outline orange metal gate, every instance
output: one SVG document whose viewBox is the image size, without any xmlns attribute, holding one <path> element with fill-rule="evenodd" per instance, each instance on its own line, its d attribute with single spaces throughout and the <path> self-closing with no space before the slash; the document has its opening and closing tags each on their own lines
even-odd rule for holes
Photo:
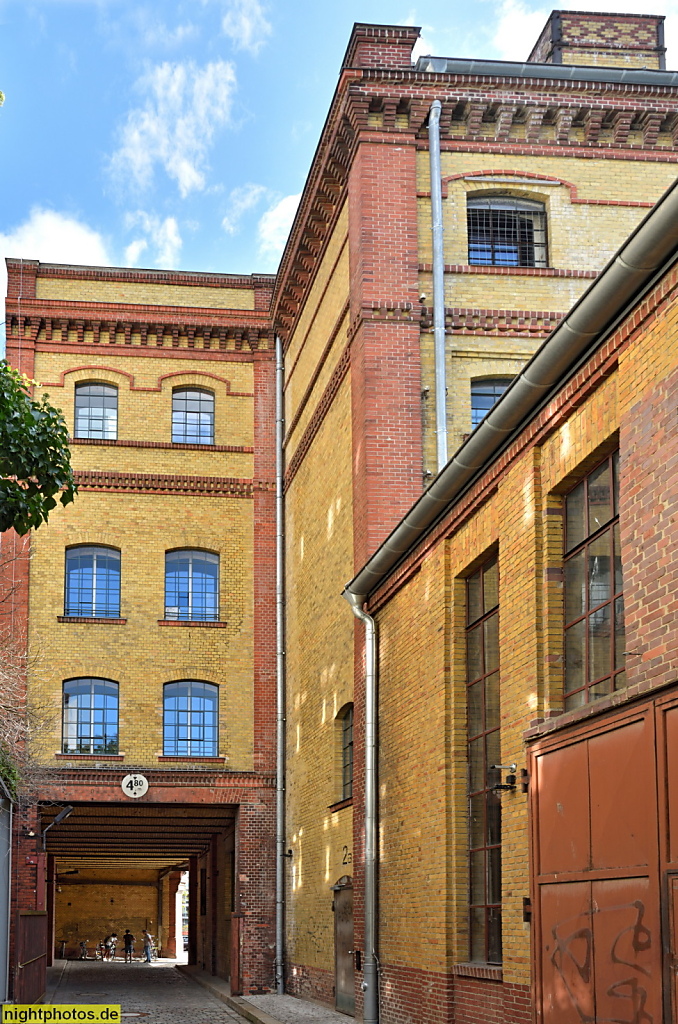
<svg viewBox="0 0 678 1024">
<path fill-rule="evenodd" d="M 531 859 L 535 1004 L 538 1024 L 571 1024 L 586 1021 L 638 1024 L 678 1023 L 678 698 L 675 687 L 655 697 L 592 718 L 541 739 L 530 747 Z"/>
<path fill-rule="evenodd" d="M 34 1003 L 41 999 L 44 994 L 46 986 L 46 979 L 48 928 L 47 913 L 40 911 L 19 912 L 17 935 L 17 965 L 15 977 L 14 998 L 15 1003 Z"/>
</svg>

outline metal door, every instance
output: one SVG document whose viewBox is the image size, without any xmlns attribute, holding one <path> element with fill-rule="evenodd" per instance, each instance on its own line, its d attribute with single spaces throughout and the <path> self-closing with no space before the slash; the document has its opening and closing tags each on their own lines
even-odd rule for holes
<svg viewBox="0 0 678 1024">
<path fill-rule="evenodd" d="M 662 969 L 657 862 L 658 817 L 654 714 L 653 705 L 649 702 L 593 719 L 545 739 L 531 750 L 531 856 L 534 912 L 535 1002 L 538 1024 L 573 1024 L 586 1021 L 658 1024 L 662 1021 Z"/>
<path fill-rule="evenodd" d="M 338 1010 L 353 1015 L 355 1011 L 354 961 L 353 943 L 354 939 L 353 918 L 353 898 L 352 881 L 342 881 L 335 887 L 334 908 L 335 955 L 335 1005 Z"/>
<path fill-rule="evenodd" d="M 47 912 L 19 912 L 17 942 L 17 964 L 14 1002 L 22 1004 L 34 1003 L 42 998 L 45 992 L 48 932 Z"/>
</svg>

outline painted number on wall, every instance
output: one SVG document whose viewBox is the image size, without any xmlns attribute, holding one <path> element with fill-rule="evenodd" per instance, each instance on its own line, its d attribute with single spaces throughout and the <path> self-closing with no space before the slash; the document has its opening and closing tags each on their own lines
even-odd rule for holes
<svg viewBox="0 0 678 1024">
<path fill-rule="evenodd" d="M 345 844 L 342 848 L 342 864 L 346 865 L 352 863 L 352 854 Z"/>
</svg>

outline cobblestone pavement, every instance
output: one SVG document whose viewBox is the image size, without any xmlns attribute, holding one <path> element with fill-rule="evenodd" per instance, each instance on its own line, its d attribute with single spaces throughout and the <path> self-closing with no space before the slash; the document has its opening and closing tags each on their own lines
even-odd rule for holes
<svg viewBox="0 0 678 1024">
<path fill-rule="evenodd" d="M 264 1011 L 281 1024 L 346 1024 L 353 1019 L 343 1014 L 311 1002 L 290 996 L 265 995 L 263 996 L 251 996 L 245 997 L 245 1001 Z"/>
<path fill-rule="evenodd" d="M 242 1017 L 222 1002 L 175 969 L 173 961 L 157 961 L 147 965 L 140 961 L 129 965 L 119 962 L 69 961 L 56 990 L 49 1001 L 54 1004 L 65 1003 L 109 1003 L 122 1005 L 123 1022 L 148 1024 L 244 1024 Z"/>
</svg>

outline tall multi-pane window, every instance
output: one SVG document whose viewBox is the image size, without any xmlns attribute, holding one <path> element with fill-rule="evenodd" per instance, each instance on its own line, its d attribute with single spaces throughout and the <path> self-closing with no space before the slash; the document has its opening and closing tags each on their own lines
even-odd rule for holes
<svg viewBox="0 0 678 1024">
<path fill-rule="evenodd" d="M 565 498 L 565 554 L 564 569 L 565 659 L 564 690 L 566 711 L 625 686 L 624 657 L 625 637 L 622 570 L 618 512 L 618 452 L 614 452 L 589 473 Z"/>
<path fill-rule="evenodd" d="M 164 739 L 163 748 L 165 756 L 209 757 L 218 755 L 218 686 L 201 681 L 186 680 L 164 684 Z"/>
<path fill-rule="evenodd" d="M 112 548 L 91 546 L 80 546 L 66 550 L 65 583 L 65 602 L 64 615 L 69 616 L 116 618 L 120 615 L 120 552 Z"/>
<path fill-rule="evenodd" d="M 514 378 L 488 378 L 471 380 L 471 404 L 472 426 L 473 430 L 480 423 L 508 388 Z"/>
<path fill-rule="evenodd" d="M 472 198 L 467 199 L 468 258 L 470 264 L 516 267 L 547 267 L 546 217 L 544 205 L 540 202 L 503 195 Z"/>
<path fill-rule="evenodd" d="M 166 553 L 165 594 L 165 619 L 170 620 L 217 621 L 219 617 L 219 556 L 205 551 L 184 549 Z"/>
<path fill-rule="evenodd" d="M 116 440 L 117 434 L 118 390 L 116 386 L 100 383 L 87 383 L 75 385 L 75 437 Z"/>
<path fill-rule="evenodd" d="M 63 683 L 63 739 L 62 748 L 64 753 L 83 754 L 118 754 L 118 683 L 109 680 L 97 678 L 76 678 Z"/>
<path fill-rule="evenodd" d="M 341 762 L 341 799 L 346 800 L 352 798 L 353 774 L 353 728 L 354 706 L 350 702 L 340 710 L 337 716 L 337 722 L 339 726 Z"/>
<path fill-rule="evenodd" d="M 498 560 L 494 555 L 467 579 L 467 615 L 466 640 L 469 788 L 470 956 L 472 961 L 500 964 L 502 959 L 501 896 L 501 808 L 497 792 L 492 788 L 501 781 L 498 771 L 492 767 L 501 762 L 498 626 L 499 620 L 498 597 Z"/>
<path fill-rule="evenodd" d="M 200 388 L 175 389 L 172 396 L 172 442 L 177 443 L 202 444 L 214 444 L 214 397 L 213 392 Z"/>
</svg>

